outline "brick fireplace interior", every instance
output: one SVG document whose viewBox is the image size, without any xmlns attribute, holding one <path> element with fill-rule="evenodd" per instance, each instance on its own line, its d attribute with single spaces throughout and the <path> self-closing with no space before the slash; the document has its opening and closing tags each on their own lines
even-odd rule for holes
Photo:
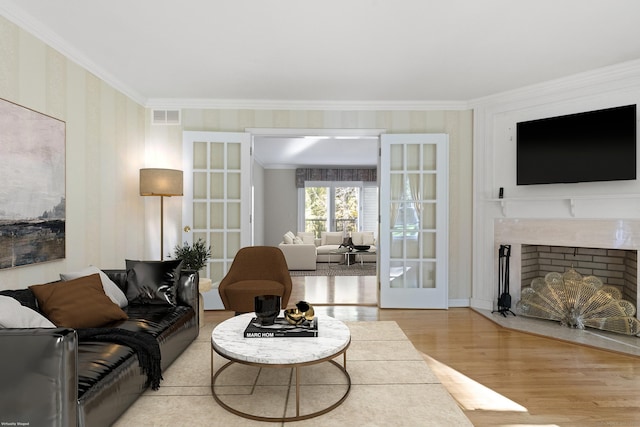
<svg viewBox="0 0 640 427">
<path fill-rule="evenodd" d="M 595 276 L 605 284 L 614 286 L 621 290 L 624 299 L 630 301 L 637 307 L 637 250 L 629 250 L 558 246 L 522 244 L 521 249 L 521 287 L 529 286 L 532 280 L 538 277 L 542 277 L 551 272 L 563 273 L 572 268 L 584 276 Z"/>
</svg>

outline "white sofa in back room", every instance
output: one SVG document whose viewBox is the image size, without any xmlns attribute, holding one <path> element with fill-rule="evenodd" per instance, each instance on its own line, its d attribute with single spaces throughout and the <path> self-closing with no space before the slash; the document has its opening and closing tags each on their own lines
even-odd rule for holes
<svg viewBox="0 0 640 427">
<path fill-rule="evenodd" d="M 337 253 L 330 253 L 339 249 L 344 240 L 344 234 L 341 232 L 321 232 L 321 239 L 315 239 L 313 233 L 299 232 L 295 235 L 290 231 L 284 235 L 283 240 L 279 245 L 279 247 L 285 255 L 289 270 L 316 270 L 316 262 L 340 262 L 344 260 L 344 255 Z M 358 263 L 361 257 L 363 262 L 376 262 L 377 258 L 374 233 L 372 232 L 365 231 L 361 232 L 351 232 L 350 236 L 354 245 L 371 245 L 370 252 L 356 252 Z"/>
<path fill-rule="evenodd" d="M 289 270 L 316 270 L 316 264 L 317 250 L 313 233 L 306 233 L 298 232 L 297 236 L 290 231 L 284 235 L 283 240 L 279 245 L 285 257 Z"/>
</svg>

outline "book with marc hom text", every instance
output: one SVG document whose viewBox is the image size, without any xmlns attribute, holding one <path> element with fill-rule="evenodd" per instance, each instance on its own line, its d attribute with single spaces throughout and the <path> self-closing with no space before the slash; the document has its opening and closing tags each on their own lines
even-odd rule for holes
<svg viewBox="0 0 640 427">
<path fill-rule="evenodd" d="M 306 321 L 301 325 L 290 325 L 284 317 L 278 317 L 273 325 L 261 325 L 257 318 L 254 317 L 249 323 L 244 332 L 244 338 L 276 338 L 299 337 L 318 337 L 318 332 L 317 317 L 310 321 Z"/>
</svg>

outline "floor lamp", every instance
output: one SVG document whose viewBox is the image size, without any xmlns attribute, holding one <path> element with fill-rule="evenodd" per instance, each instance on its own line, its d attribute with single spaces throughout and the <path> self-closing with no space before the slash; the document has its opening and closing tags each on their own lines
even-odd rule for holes
<svg viewBox="0 0 640 427">
<path fill-rule="evenodd" d="M 181 170 L 169 169 L 147 168 L 140 170 L 140 196 L 160 196 L 160 248 L 161 260 L 163 260 L 163 223 L 164 219 L 163 210 L 163 201 L 164 197 L 179 196 L 183 196 L 183 173 Z"/>
</svg>

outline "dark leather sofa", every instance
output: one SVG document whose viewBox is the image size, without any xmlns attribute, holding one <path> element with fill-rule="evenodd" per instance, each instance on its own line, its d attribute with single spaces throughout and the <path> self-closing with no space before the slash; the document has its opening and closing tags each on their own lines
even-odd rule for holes
<svg viewBox="0 0 640 427">
<path fill-rule="evenodd" d="M 76 331 L 70 328 L 39 328 L 21 329 L 0 329 L 0 422 L 6 425 L 54 426 L 76 426 L 99 427 L 112 425 L 122 414 L 148 387 L 147 376 L 139 365 L 137 354 L 128 346 L 106 342 L 79 341 Z M 180 355 L 197 336 L 199 331 L 198 306 L 198 273 L 182 271 L 177 291 L 177 306 L 131 304 L 124 308 L 129 318 L 115 327 L 135 331 L 146 331 L 158 340 L 161 354 L 161 366 L 163 371 Z M 106 274 L 124 291 L 126 287 L 126 270 L 105 270 Z"/>
</svg>

